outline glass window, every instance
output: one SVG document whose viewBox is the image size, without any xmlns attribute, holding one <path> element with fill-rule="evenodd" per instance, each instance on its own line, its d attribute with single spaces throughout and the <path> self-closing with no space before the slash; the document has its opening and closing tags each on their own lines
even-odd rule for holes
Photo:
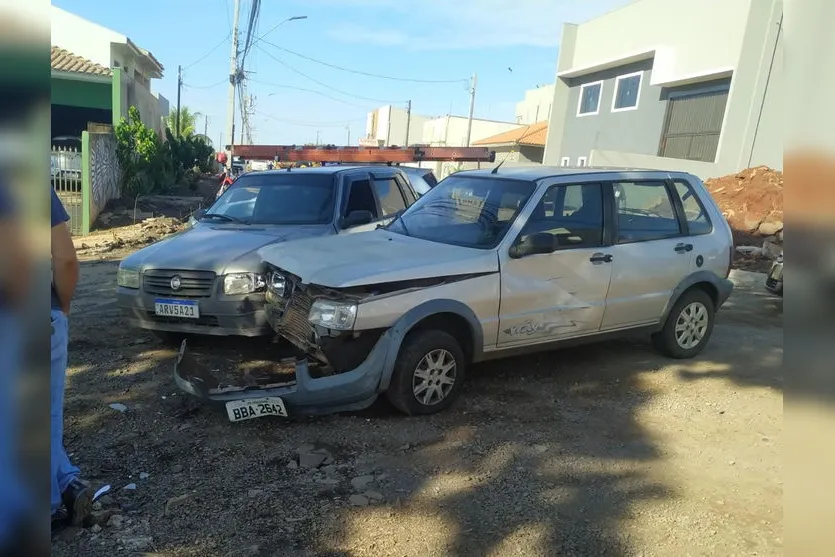
<svg viewBox="0 0 835 557">
<path fill-rule="evenodd" d="M 637 107 L 638 103 L 638 98 L 642 74 L 633 75 L 618 77 L 616 81 L 616 87 L 613 108 L 615 110 L 619 110 Z"/>
<path fill-rule="evenodd" d="M 677 192 L 681 199 L 690 235 L 698 235 L 707 234 L 712 231 L 712 224 L 701 202 L 690 185 L 684 181 L 676 180 L 675 184 Z"/>
<path fill-rule="evenodd" d="M 369 179 L 354 179 L 349 186 L 349 195 L 345 212 L 345 216 L 355 211 L 370 211 L 374 219 L 379 218 L 377 204 L 371 187 L 371 183 Z"/>
<path fill-rule="evenodd" d="M 280 173 L 282 174 L 254 174 L 242 176 L 220 196 L 214 204 L 207 210 L 207 214 L 221 215 L 244 224 L 324 224 L 332 221 L 334 204 L 334 176 L 329 174 Z M 215 220 L 219 223 L 226 219 L 209 216 L 205 220 Z"/>
<path fill-rule="evenodd" d="M 579 115 L 597 113 L 599 109 L 602 86 L 602 82 L 598 82 L 596 83 L 588 84 L 581 86 L 580 93 L 580 98 L 578 112 Z"/>
<path fill-rule="evenodd" d="M 394 178 L 374 179 L 373 185 L 379 199 L 383 217 L 391 216 L 398 211 L 405 209 L 406 205 L 401 192 Z"/>
<path fill-rule="evenodd" d="M 402 234 L 436 242 L 485 249 L 492 249 L 501 242 L 518 214 L 536 187 L 535 182 L 481 176 L 471 177 L 464 175 L 449 175 L 415 202 L 401 217 L 389 226 L 389 230 Z"/>
<path fill-rule="evenodd" d="M 624 243 L 655 240 L 677 236 L 681 234 L 678 220 L 664 182 L 619 182 L 614 184 L 614 194 L 617 208 L 618 238 L 618 243 Z"/>
<path fill-rule="evenodd" d="M 530 216 L 519 237 L 520 241 L 529 235 L 545 233 L 552 236 L 555 250 L 576 248 L 597 247 L 602 244 L 604 222 L 601 184 L 578 184 L 565 186 L 553 186 L 545 194 Z"/>
</svg>

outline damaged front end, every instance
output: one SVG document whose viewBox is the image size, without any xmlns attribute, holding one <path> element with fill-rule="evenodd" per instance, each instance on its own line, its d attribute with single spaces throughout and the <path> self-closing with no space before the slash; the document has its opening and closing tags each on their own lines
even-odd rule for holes
<svg viewBox="0 0 835 557">
<path fill-rule="evenodd" d="M 365 361 L 385 330 L 384 328 L 359 331 L 353 331 L 359 302 L 375 294 L 358 289 L 354 291 L 338 291 L 315 285 L 303 284 L 300 278 L 277 268 L 270 268 L 268 274 L 268 288 L 266 296 L 266 310 L 267 320 L 275 331 L 309 357 L 324 365 L 328 373 L 342 373 L 356 368 Z"/>
</svg>

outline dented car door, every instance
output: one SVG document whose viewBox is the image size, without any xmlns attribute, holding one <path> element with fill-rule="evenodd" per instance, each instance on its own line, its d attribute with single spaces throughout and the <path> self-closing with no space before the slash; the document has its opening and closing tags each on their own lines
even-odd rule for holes
<svg viewBox="0 0 835 557">
<path fill-rule="evenodd" d="M 550 186 L 536 205 L 509 251 L 500 254 L 502 274 L 498 347 L 531 344 L 596 333 L 601 327 L 611 275 L 611 259 L 605 247 L 608 243 L 604 216 L 603 187 L 596 182 Z"/>
</svg>

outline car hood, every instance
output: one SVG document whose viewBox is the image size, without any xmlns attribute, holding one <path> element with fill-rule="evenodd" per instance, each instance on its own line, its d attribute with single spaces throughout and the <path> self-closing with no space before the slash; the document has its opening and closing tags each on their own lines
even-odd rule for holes
<svg viewBox="0 0 835 557">
<path fill-rule="evenodd" d="M 323 238 L 308 239 L 286 245 L 273 245 L 263 248 L 258 252 L 266 262 L 301 278 L 304 283 L 336 288 L 342 288 L 415 279 L 478 273 L 498 272 L 498 259 L 494 250 L 482 250 L 437 243 L 394 233 L 384 230 L 374 230 Z"/>
<path fill-rule="evenodd" d="M 191 228 L 140 250 L 125 259 L 121 265 L 142 270 L 152 268 L 186 270 L 200 270 L 213 271 L 218 274 L 229 272 L 250 272 L 259 270 L 263 262 L 257 253 L 258 249 L 268 245 L 306 237 L 327 235 L 335 232 L 331 225 L 294 226 L 220 225 L 205 223 L 197 223 Z"/>
</svg>

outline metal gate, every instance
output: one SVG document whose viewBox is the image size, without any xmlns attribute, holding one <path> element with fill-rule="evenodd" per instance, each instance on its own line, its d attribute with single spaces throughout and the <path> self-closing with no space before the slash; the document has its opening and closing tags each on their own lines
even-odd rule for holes
<svg viewBox="0 0 835 557">
<path fill-rule="evenodd" d="M 714 162 L 721 132 L 728 95 L 728 89 L 685 95 L 670 98 L 668 105 L 664 129 L 659 150 L 659 156 L 707 162 Z"/>
<path fill-rule="evenodd" d="M 84 225 L 84 205 L 82 159 L 82 151 L 71 147 L 53 147 L 51 151 L 51 185 L 58 195 L 70 217 L 69 226 L 73 235 L 85 234 Z"/>
</svg>

